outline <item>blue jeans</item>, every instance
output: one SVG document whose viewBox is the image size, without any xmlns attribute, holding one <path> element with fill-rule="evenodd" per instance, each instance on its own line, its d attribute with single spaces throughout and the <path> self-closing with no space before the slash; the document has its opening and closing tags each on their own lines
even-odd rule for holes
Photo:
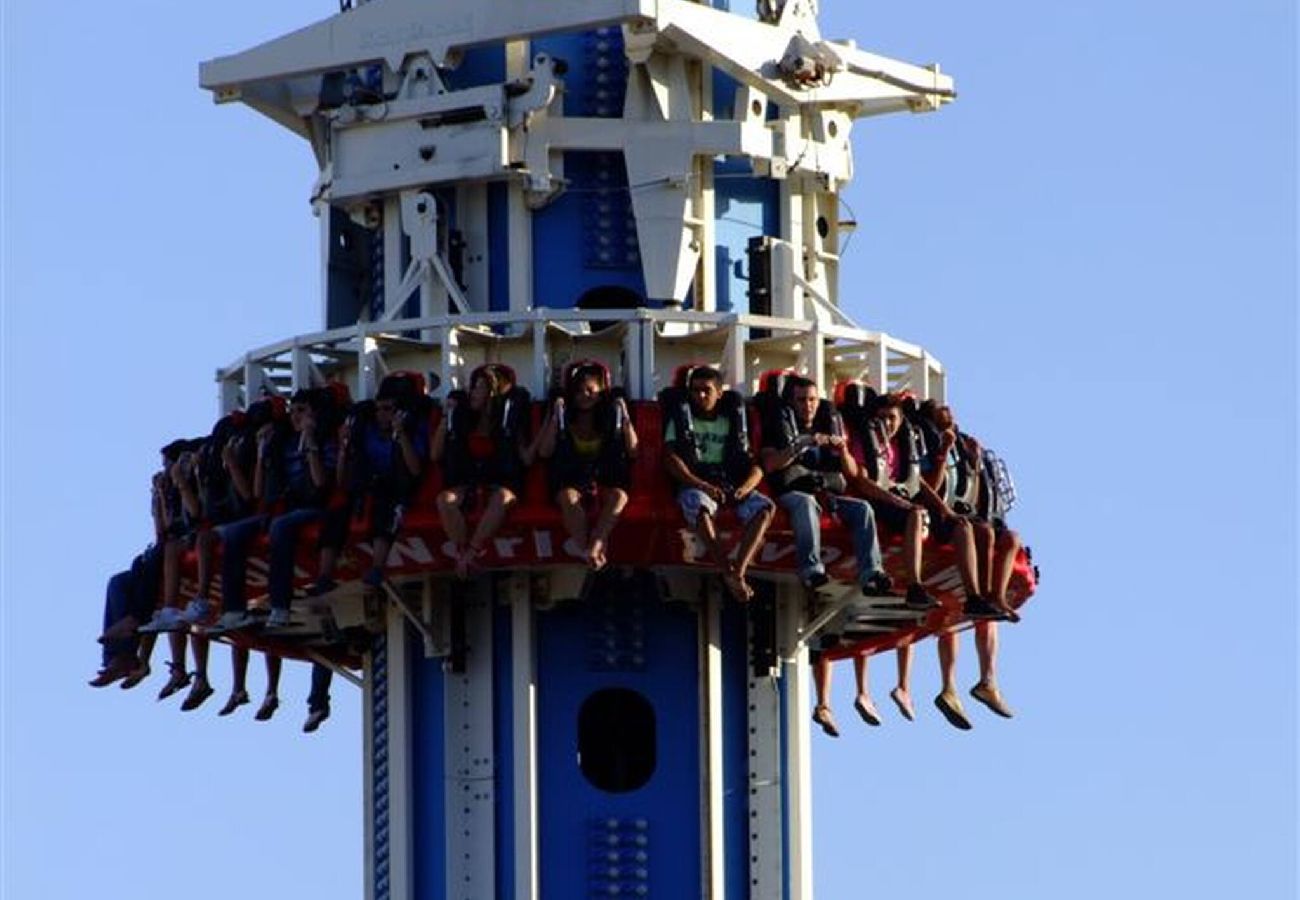
<svg viewBox="0 0 1300 900">
<path fill-rule="evenodd" d="M 249 545 L 262 531 L 266 522 L 266 515 L 257 515 L 217 527 L 216 532 L 222 543 L 222 612 L 243 612 L 247 609 L 246 586 L 246 571 Z"/>
<path fill-rule="evenodd" d="M 272 609 L 289 610 L 293 590 L 293 582 L 299 534 L 303 526 L 321 519 L 324 514 L 324 510 L 313 508 L 303 508 L 282 514 L 271 521 L 269 532 L 269 593 Z"/>
<path fill-rule="evenodd" d="M 311 689 L 307 700 L 309 711 L 315 711 L 319 709 L 330 709 L 330 689 L 334 673 L 332 668 L 314 662 L 311 677 Z"/>
<path fill-rule="evenodd" d="M 143 623 L 150 618 L 158 599 L 162 552 L 160 547 L 152 545 L 134 559 L 130 569 L 114 574 L 107 583 L 103 621 L 105 630 L 128 615 Z M 119 655 L 131 655 L 137 652 L 139 641 L 137 637 L 132 636 L 121 640 L 106 643 L 103 648 L 103 663 L 106 667 L 112 658 Z"/>
<path fill-rule="evenodd" d="M 288 610 L 291 602 L 298 534 L 303 526 L 321 518 L 324 511 L 314 508 L 304 508 L 285 513 L 270 520 L 269 531 L 269 560 L 268 587 L 272 608 Z M 267 517 L 259 515 L 222 526 L 218 529 L 223 545 L 222 574 L 223 612 L 242 612 L 247 610 L 246 585 L 246 569 L 249 546 L 266 525 Z"/>
<path fill-rule="evenodd" d="M 824 574 L 825 568 L 821 558 L 820 505 L 813 495 L 797 491 L 792 491 L 778 497 L 778 502 L 789 517 L 796 544 L 796 552 L 799 578 L 806 583 L 813 574 Z M 859 499 L 833 495 L 830 499 L 830 510 L 852 534 L 860 584 L 865 584 L 871 576 L 882 569 L 882 560 L 877 537 L 874 515 L 868 503 Z"/>
</svg>

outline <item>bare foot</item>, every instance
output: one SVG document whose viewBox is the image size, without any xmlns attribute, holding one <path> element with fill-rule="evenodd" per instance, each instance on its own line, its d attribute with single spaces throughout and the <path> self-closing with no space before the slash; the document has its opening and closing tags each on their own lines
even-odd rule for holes
<svg viewBox="0 0 1300 900">
<path fill-rule="evenodd" d="M 915 717 L 914 709 L 912 703 L 909 692 L 901 688 L 897 687 L 890 691 L 891 698 L 898 708 L 902 716 L 909 721 L 913 721 Z"/>
<path fill-rule="evenodd" d="M 600 539 L 593 539 L 588 547 L 587 556 L 588 563 L 593 571 L 599 571 L 604 568 L 607 563 L 607 557 L 605 551 L 604 542 Z"/>
<path fill-rule="evenodd" d="M 746 603 L 752 598 L 753 592 L 746 582 L 741 574 L 735 571 L 727 571 L 723 576 L 723 582 L 731 596 L 739 603 Z"/>
</svg>

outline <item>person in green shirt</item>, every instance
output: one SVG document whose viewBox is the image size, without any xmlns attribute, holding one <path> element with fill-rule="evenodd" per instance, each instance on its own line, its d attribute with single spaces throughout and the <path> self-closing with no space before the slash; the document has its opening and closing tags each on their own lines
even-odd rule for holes
<svg viewBox="0 0 1300 900">
<path fill-rule="evenodd" d="M 746 602 L 754 595 L 744 576 L 762 543 L 774 513 L 774 502 L 756 490 L 762 479 L 762 471 L 748 449 L 743 400 L 730 391 L 724 404 L 721 374 L 714 368 L 698 367 L 688 372 L 685 399 L 665 410 L 665 467 L 678 485 L 677 500 L 688 526 L 695 532 L 718 569 L 730 594 L 739 602 Z M 734 564 L 716 529 L 717 513 L 722 506 L 733 506 L 744 530 L 736 546 Z"/>
</svg>

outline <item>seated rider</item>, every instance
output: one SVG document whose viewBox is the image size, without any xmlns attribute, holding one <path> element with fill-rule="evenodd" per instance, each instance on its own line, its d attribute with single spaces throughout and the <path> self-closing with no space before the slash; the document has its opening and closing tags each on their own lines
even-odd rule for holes
<svg viewBox="0 0 1300 900">
<path fill-rule="evenodd" d="M 298 390 L 290 401 L 287 423 L 280 415 L 259 427 L 256 436 L 256 456 L 253 475 L 253 494 L 265 511 L 218 528 L 222 545 L 223 613 L 216 626 L 223 631 L 257 624 L 247 614 L 245 587 L 247 558 L 251 542 L 265 527 L 270 533 L 268 586 L 272 610 L 265 624 L 272 629 L 291 625 L 290 611 L 298 534 L 304 526 L 323 519 L 333 479 L 338 445 L 329 427 L 318 434 L 317 415 L 311 403 L 318 397 L 309 390 Z"/>
<path fill-rule="evenodd" d="M 762 465 L 777 496 L 777 503 L 787 512 L 795 536 L 799 578 L 806 587 L 819 588 L 829 581 L 820 553 L 820 516 L 824 508 L 841 521 L 853 536 L 859 583 L 865 596 L 888 596 L 893 583 L 883 569 L 871 507 L 864 501 L 847 495 L 848 480 L 857 477 L 859 467 L 847 449 L 837 415 L 820 399 L 817 384 L 807 378 L 791 375 L 783 392 L 784 404 L 780 428 L 765 427 Z"/>
<path fill-rule="evenodd" d="M 734 392 L 723 392 L 721 374 L 714 368 L 699 366 L 685 372 L 685 397 L 669 396 L 670 388 L 661 395 L 666 423 L 664 431 L 665 467 L 678 485 L 677 500 L 688 526 L 693 529 L 722 575 L 729 592 L 739 602 L 747 602 L 754 594 L 744 577 L 769 527 L 775 507 L 772 501 L 757 490 L 763 476 L 749 449 L 743 398 Z M 720 506 L 733 506 L 745 529 L 739 541 L 734 565 L 717 534 L 715 520 Z"/>
<path fill-rule="evenodd" d="M 147 677 L 150 671 L 149 660 L 156 638 L 151 632 L 140 636 L 136 630 L 153 615 L 158 600 L 163 550 L 166 540 L 166 518 L 162 508 L 165 471 L 159 471 L 152 477 L 151 514 L 154 525 L 154 542 L 134 558 L 129 569 L 114 574 L 107 583 L 103 620 L 103 631 L 98 639 L 103 648 L 101 669 L 89 683 L 93 687 L 104 687 L 123 679 L 122 688 L 131 688 Z"/>
<path fill-rule="evenodd" d="M 630 481 L 630 460 L 636 457 L 638 438 L 624 399 L 611 397 L 608 369 L 595 361 L 582 361 L 567 367 L 563 395 L 554 401 L 535 448 L 541 457 L 550 460 L 550 487 L 567 532 L 566 549 L 573 555 L 583 557 L 594 571 L 606 566 L 608 539 L 627 501 Z M 599 499 L 600 508 L 593 527 L 588 527 L 587 501 Z"/>
<path fill-rule="evenodd" d="M 168 632 L 171 657 L 169 662 L 170 676 L 157 696 L 160 701 L 193 684 L 182 708 L 187 711 L 197 708 L 213 693 L 206 674 L 207 650 L 206 642 L 196 650 L 196 673 L 187 672 L 185 664 L 189 627 L 179 608 L 182 566 L 186 551 L 193 546 L 200 526 L 201 513 L 193 491 L 193 482 L 198 456 L 205 441 L 177 440 L 164 448 L 165 476 L 161 483 L 161 510 L 164 518 L 166 539 L 163 545 L 162 566 L 162 605 L 147 624 L 141 626 L 141 633 Z"/>
<path fill-rule="evenodd" d="M 921 584 L 923 520 L 928 520 L 932 545 L 950 544 L 955 551 L 957 566 L 967 597 L 963 612 L 971 618 L 997 617 L 998 613 L 982 598 L 979 586 L 974 540 L 970 523 L 954 513 L 924 477 L 927 447 L 921 434 L 908 420 L 904 410 L 911 400 L 902 394 L 892 393 L 876 397 L 873 406 L 874 412 L 854 429 L 851 450 L 862 463 L 860 476 L 853 486 L 871 502 L 879 521 L 904 534 L 905 559 L 911 581 L 907 594 L 908 605 L 920 609 L 932 608 L 936 603 Z"/>
<path fill-rule="evenodd" d="M 340 457 L 343 463 L 342 483 L 350 485 L 354 493 L 370 497 L 370 538 L 373 546 L 371 567 L 362 578 L 368 586 L 378 587 L 383 581 L 383 569 L 407 508 L 418 486 L 429 451 L 428 413 L 421 378 L 413 373 L 395 373 L 383 379 L 373 404 L 359 404 L 343 433 Z"/>
<path fill-rule="evenodd" d="M 531 461 L 526 429 L 521 422 L 523 410 L 515 410 L 518 400 L 510 396 L 514 387 L 512 373 L 504 366 L 484 365 L 472 372 L 468 396 L 458 391 L 449 396 L 444 406 L 444 415 L 430 442 L 430 460 L 442 464 L 444 488 L 437 496 L 437 508 L 442 526 L 454 549 L 456 575 L 465 579 L 517 501 L 526 467 Z M 463 508 L 478 503 L 484 512 L 470 537 Z"/>
<path fill-rule="evenodd" d="M 824 507 L 839 520 L 852 534 L 861 590 L 867 596 L 889 595 L 893 584 L 883 568 L 872 509 L 866 501 L 846 495 L 849 480 L 858 477 L 858 466 L 847 447 L 838 416 L 820 397 L 816 383 L 808 379 L 791 375 L 782 393 L 785 400 L 780 428 L 765 423 L 762 463 L 777 493 L 777 502 L 788 514 L 796 543 L 800 579 L 805 586 L 816 589 L 829 581 L 820 553 L 820 516 Z M 818 699 L 812 718 L 829 736 L 839 735 L 829 704 L 831 661 L 819 656 L 814 663 L 814 680 Z"/>
<path fill-rule="evenodd" d="M 1006 527 L 1004 520 L 988 507 L 990 474 L 983 463 L 983 451 L 976 439 L 958 430 L 950 407 L 927 401 L 919 410 L 928 434 L 930 450 L 923 473 L 927 484 L 941 497 L 945 507 L 971 527 L 978 562 L 980 594 L 993 613 L 976 621 L 974 638 L 979 665 L 979 680 L 969 694 L 1001 717 L 1013 716 L 997 686 L 996 665 L 999 638 L 996 617 L 1019 618 L 1008 602 L 1007 593 L 1020 545 L 1019 535 Z M 950 723 L 963 730 L 972 727 L 963 710 L 956 685 L 957 633 L 949 630 L 936 636 L 943 687 L 934 702 Z M 900 686 L 906 699 L 906 679 L 912 655 L 910 646 L 899 650 Z"/>
</svg>

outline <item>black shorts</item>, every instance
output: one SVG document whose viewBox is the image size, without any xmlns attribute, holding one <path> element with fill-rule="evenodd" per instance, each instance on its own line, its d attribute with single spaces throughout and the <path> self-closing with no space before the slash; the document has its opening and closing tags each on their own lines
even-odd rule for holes
<svg viewBox="0 0 1300 900">
<path fill-rule="evenodd" d="M 905 533 L 910 512 L 896 504 L 880 500 L 868 500 L 878 527 L 890 532 L 900 534 Z"/>
</svg>

